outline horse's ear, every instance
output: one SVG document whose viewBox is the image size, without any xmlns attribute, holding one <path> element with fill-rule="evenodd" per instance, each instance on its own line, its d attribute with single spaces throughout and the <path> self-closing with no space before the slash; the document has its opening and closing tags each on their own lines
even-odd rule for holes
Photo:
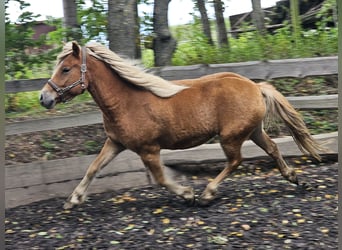
<svg viewBox="0 0 342 250">
<path fill-rule="evenodd" d="M 80 57 L 80 48 L 77 42 L 72 42 L 72 45 L 73 55 L 78 58 Z"/>
</svg>

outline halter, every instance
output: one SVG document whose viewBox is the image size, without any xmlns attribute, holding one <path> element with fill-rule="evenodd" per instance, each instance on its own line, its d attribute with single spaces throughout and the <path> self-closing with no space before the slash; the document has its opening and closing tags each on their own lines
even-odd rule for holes
<svg viewBox="0 0 342 250">
<path fill-rule="evenodd" d="M 71 90 L 73 88 L 81 84 L 81 87 L 83 91 L 86 89 L 85 80 L 85 74 L 87 70 L 86 61 L 86 48 L 84 45 L 82 48 L 82 58 L 81 71 L 81 75 L 80 79 L 76 81 L 70 85 L 64 88 L 61 88 L 57 86 L 58 85 L 51 80 L 53 79 L 49 79 L 48 81 L 48 84 L 53 88 L 61 99 L 62 102 L 65 102 L 71 99 L 64 99 L 64 94 Z"/>
</svg>

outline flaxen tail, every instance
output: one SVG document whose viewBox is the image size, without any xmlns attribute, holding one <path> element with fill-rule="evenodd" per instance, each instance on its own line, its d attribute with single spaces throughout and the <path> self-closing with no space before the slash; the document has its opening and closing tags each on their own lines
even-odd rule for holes
<svg viewBox="0 0 342 250">
<path fill-rule="evenodd" d="M 274 118 L 275 117 L 279 117 L 285 124 L 288 128 L 294 140 L 298 146 L 300 150 L 304 153 L 308 153 L 319 161 L 321 158 L 317 151 L 324 151 L 324 148 L 320 146 L 318 142 L 312 137 L 301 116 L 293 107 L 283 95 L 279 92 L 271 85 L 267 83 L 263 82 L 263 83 L 258 84 L 264 97 L 267 109 L 267 116 Z"/>
</svg>

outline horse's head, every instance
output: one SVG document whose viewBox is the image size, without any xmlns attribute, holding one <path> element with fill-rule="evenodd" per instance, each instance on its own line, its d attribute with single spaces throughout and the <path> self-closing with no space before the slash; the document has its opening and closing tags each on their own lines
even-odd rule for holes
<svg viewBox="0 0 342 250">
<path fill-rule="evenodd" d="M 67 101 L 80 94 L 82 94 L 88 85 L 86 79 L 86 47 L 81 48 L 76 42 L 70 42 L 65 45 L 63 51 L 58 58 L 58 63 L 56 67 L 52 76 L 41 90 L 40 99 L 41 105 L 51 110 L 57 103 Z"/>
</svg>

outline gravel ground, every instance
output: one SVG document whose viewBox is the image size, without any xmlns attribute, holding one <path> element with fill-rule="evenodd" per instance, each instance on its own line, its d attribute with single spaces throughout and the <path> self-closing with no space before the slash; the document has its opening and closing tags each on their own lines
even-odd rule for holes
<svg viewBox="0 0 342 250">
<path fill-rule="evenodd" d="M 220 187 L 218 197 L 208 207 L 191 206 L 163 189 L 153 186 L 109 192 L 91 195 L 86 203 L 71 210 L 63 210 L 62 205 L 66 198 L 56 198 L 6 210 L 5 230 L 6 248 L 11 249 L 261 249 L 337 249 L 338 241 L 338 231 L 337 212 L 338 203 L 337 176 L 338 172 L 337 155 L 329 157 L 319 164 L 306 157 L 286 159 L 295 167 L 301 182 L 308 183 L 310 188 L 296 187 L 283 180 L 277 170 L 271 169 L 275 166 L 268 158 L 245 162 L 233 176 L 225 180 Z M 203 190 L 210 176 L 204 175 L 189 175 L 190 181 L 198 195 Z M 217 163 L 218 168 L 224 163 Z"/>
</svg>

